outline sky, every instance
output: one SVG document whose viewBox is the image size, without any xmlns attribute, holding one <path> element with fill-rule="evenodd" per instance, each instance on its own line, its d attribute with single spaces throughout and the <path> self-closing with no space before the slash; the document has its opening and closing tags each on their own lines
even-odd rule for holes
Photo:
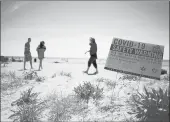
<svg viewBox="0 0 170 122">
<path fill-rule="evenodd" d="M 32 56 L 37 56 L 36 49 L 40 42 L 40 41 L 44 41 L 47 49 L 45 53 L 45 57 L 62 57 L 85 58 L 89 57 L 88 53 L 87 55 L 83 54 L 89 49 L 89 37 L 94 37 L 96 40 L 98 48 L 98 58 L 107 58 L 109 51 L 110 46 L 112 42 L 113 37 L 116 37 L 134 41 L 162 45 L 164 46 L 164 59 L 169 59 L 169 2 L 167 1 L 124 1 L 3 1 L 1 4 L 1 53 L 6 56 L 24 56 L 24 45 L 27 41 L 29 37 L 32 39 L 30 46 L 31 46 L 31 50 Z"/>
</svg>

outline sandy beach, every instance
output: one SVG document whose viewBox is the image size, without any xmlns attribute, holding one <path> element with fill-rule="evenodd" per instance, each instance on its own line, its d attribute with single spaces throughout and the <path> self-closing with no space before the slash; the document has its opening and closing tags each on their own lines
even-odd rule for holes
<svg viewBox="0 0 170 122">
<path fill-rule="evenodd" d="M 11 114 L 11 103 L 19 98 L 21 92 L 29 88 L 34 87 L 33 90 L 35 92 L 40 92 L 40 98 L 44 98 L 50 94 L 54 92 L 59 95 L 66 96 L 74 94 L 74 88 L 81 84 L 82 84 L 86 81 L 91 83 L 95 85 L 99 85 L 100 88 L 104 88 L 104 98 L 100 101 L 100 107 L 110 105 L 110 97 L 114 97 L 114 105 L 117 106 L 113 112 L 102 112 L 98 110 L 99 106 L 97 107 L 92 103 L 94 102 L 89 102 L 88 108 L 90 109 L 85 118 L 84 116 L 84 121 L 94 121 L 96 120 L 101 121 L 105 120 L 106 121 L 123 121 L 127 118 L 134 117 L 127 112 L 131 111 L 130 106 L 127 101 L 131 98 L 129 97 L 138 90 L 139 92 L 143 92 L 143 88 L 144 84 L 148 88 L 157 88 L 161 87 L 164 89 L 169 86 L 169 82 L 165 80 L 158 81 L 150 79 L 145 78 L 141 78 L 141 80 L 137 81 L 124 80 L 118 79 L 124 75 L 122 74 L 110 71 L 104 69 L 104 64 L 100 63 L 98 67 L 99 69 L 99 74 L 95 75 L 88 75 L 81 72 L 86 69 L 86 63 L 68 63 L 70 62 L 64 63 L 55 63 L 43 62 L 43 70 L 37 72 L 38 63 L 33 63 L 33 67 L 32 71 L 36 71 L 39 77 L 43 77 L 46 79 L 41 82 L 37 82 L 34 80 L 28 80 L 26 84 L 11 91 L 3 91 L 1 98 L 1 121 L 12 121 L 8 118 Z M 22 76 L 23 72 L 22 68 L 23 66 L 23 62 L 12 62 L 5 67 L 1 67 L 1 73 L 7 73 L 14 70 L 16 76 Z M 115 87 L 109 88 L 106 84 L 107 79 L 115 83 Z M 69 121 L 82 121 L 82 117 L 75 115 Z M 30 71 L 29 68 L 30 65 L 27 62 L 27 68 L 26 72 Z M 95 70 L 92 66 L 89 73 L 93 73 Z M 62 72 L 70 74 L 69 76 L 60 75 L 63 73 Z M 166 75 L 160 77 L 162 79 Z M 169 67 L 163 67 L 167 69 Z M 101 80 L 104 82 L 99 82 Z M 3 84 L 3 79 L 2 82 Z"/>
</svg>

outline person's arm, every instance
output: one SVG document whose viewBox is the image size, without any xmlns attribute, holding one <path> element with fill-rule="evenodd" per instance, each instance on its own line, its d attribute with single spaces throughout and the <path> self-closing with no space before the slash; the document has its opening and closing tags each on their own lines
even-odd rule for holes
<svg viewBox="0 0 170 122">
<path fill-rule="evenodd" d="M 86 52 L 85 51 L 85 55 L 87 52 L 90 52 L 90 50 Z"/>
</svg>

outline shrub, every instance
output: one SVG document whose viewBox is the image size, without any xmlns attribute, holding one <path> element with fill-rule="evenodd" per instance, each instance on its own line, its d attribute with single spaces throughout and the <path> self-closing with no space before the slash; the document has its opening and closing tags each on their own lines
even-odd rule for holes
<svg viewBox="0 0 170 122">
<path fill-rule="evenodd" d="M 99 100 L 103 98 L 103 88 L 99 88 L 99 86 L 97 86 L 94 88 L 94 92 L 92 96 L 93 100 Z"/>
<path fill-rule="evenodd" d="M 152 88 L 152 91 L 148 91 L 144 86 L 144 91 L 146 91 L 142 94 L 138 92 L 138 93 L 132 96 L 134 105 L 137 106 L 133 110 L 136 115 L 136 119 L 137 118 L 141 121 L 147 122 L 150 121 L 160 122 L 165 121 L 165 122 L 169 121 L 169 97 L 167 88 L 165 92 L 160 88 L 156 92 L 156 90 Z"/>
<path fill-rule="evenodd" d="M 61 77 L 62 76 L 66 76 L 71 78 L 71 76 L 72 78 L 71 73 L 67 73 L 62 71 L 63 72 L 60 72 Z"/>
<path fill-rule="evenodd" d="M 126 117 L 125 122 L 138 122 L 136 121 L 135 121 L 132 117 L 128 119 Z"/>
<path fill-rule="evenodd" d="M 97 78 L 96 81 L 100 83 L 100 82 L 104 82 L 105 79 L 103 78 Z"/>
<path fill-rule="evenodd" d="M 75 92 L 77 97 L 81 100 L 88 102 L 87 103 L 88 105 L 88 103 L 91 97 L 92 98 L 94 99 L 92 100 L 98 100 L 102 98 L 103 94 L 103 88 L 99 88 L 97 85 L 96 87 L 89 82 L 84 82 L 84 83 L 82 86 L 81 83 L 78 87 L 74 88 L 74 92 Z"/>
<path fill-rule="evenodd" d="M 70 106 L 70 104 L 69 100 L 62 98 L 61 100 L 56 97 L 57 98 L 53 101 L 52 102 L 50 106 L 49 116 L 49 120 L 53 122 L 63 121 L 67 121 L 71 118 L 71 114 L 69 110 Z"/>
<path fill-rule="evenodd" d="M 29 71 L 31 72 L 23 72 L 24 79 L 27 80 L 32 80 L 37 78 L 38 77 L 37 72 L 33 71 Z"/>
<path fill-rule="evenodd" d="M 21 94 L 21 97 L 15 101 L 11 103 L 11 106 L 15 106 L 15 105 L 19 106 L 25 104 L 23 103 L 30 104 L 31 103 L 32 104 L 36 102 L 37 100 L 37 96 L 38 98 L 39 93 L 31 93 L 33 88 L 33 87 L 29 89 L 25 91 L 24 90 Z"/>
<path fill-rule="evenodd" d="M 1 76 L 1 91 L 4 92 L 2 91 L 12 90 L 17 88 L 23 86 L 23 84 L 28 83 L 20 77 L 16 76 L 15 72 L 10 71 L 7 73 L 2 73 Z"/>
<path fill-rule="evenodd" d="M 110 79 L 104 78 L 97 78 L 96 81 L 99 82 L 103 82 L 112 81 Z"/>
<path fill-rule="evenodd" d="M 53 94 L 52 94 L 47 97 L 49 109 L 49 115 L 48 113 L 49 117 L 48 120 L 53 122 L 64 121 L 69 121 L 71 119 L 72 115 L 80 114 L 83 110 L 84 106 L 83 104 L 78 103 L 78 101 L 75 96 L 71 95 L 65 96 L 67 97 L 59 96 L 55 93 Z"/>
<path fill-rule="evenodd" d="M 109 80 L 108 80 L 105 82 L 108 88 L 110 89 L 114 89 L 116 85 L 116 82 Z"/>
<path fill-rule="evenodd" d="M 168 75 L 163 76 L 162 80 L 167 81 L 169 81 L 169 74 L 166 74 Z"/>
<path fill-rule="evenodd" d="M 119 78 L 119 80 L 123 80 L 136 81 L 141 79 L 142 78 L 138 76 L 125 74 L 124 76 L 123 74 L 123 76 Z"/>
<path fill-rule="evenodd" d="M 36 79 L 37 82 L 42 82 L 46 79 L 43 77 L 42 77 L 38 76 Z"/>
<path fill-rule="evenodd" d="M 54 74 L 53 74 L 51 78 L 55 78 L 56 77 L 56 73 Z"/>
<path fill-rule="evenodd" d="M 17 106 L 16 110 L 10 110 L 14 113 L 10 116 L 9 115 L 9 119 L 13 119 L 14 121 L 15 122 L 15 121 L 26 122 L 33 122 L 37 121 L 36 122 L 40 121 L 41 116 L 43 111 L 44 111 L 45 107 L 45 101 L 42 101 L 37 98 L 39 94 L 40 93 L 31 93 L 33 88 L 29 89 L 28 90 L 23 92 L 22 94 L 21 92 L 21 97 L 17 100 L 11 103 L 11 106 Z"/>
</svg>

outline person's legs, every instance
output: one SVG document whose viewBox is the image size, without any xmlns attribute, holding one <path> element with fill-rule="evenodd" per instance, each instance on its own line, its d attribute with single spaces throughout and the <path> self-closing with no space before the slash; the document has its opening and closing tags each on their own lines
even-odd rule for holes
<svg viewBox="0 0 170 122">
<path fill-rule="evenodd" d="M 96 59 L 93 61 L 93 65 L 96 69 L 96 73 L 98 73 L 98 69 Z"/>
<path fill-rule="evenodd" d="M 93 61 L 93 60 L 91 56 L 88 62 L 88 66 L 86 71 L 84 72 L 87 73 L 88 73 L 90 67 Z"/>
<path fill-rule="evenodd" d="M 30 62 L 31 69 L 33 69 L 32 63 L 32 59 L 31 57 Z"/>
<path fill-rule="evenodd" d="M 41 66 L 41 60 L 39 58 L 39 69 L 37 70 L 40 70 Z"/>
<path fill-rule="evenodd" d="M 24 57 L 24 70 L 26 70 L 25 65 L 26 67 L 26 57 Z"/>
<path fill-rule="evenodd" d="M 41 69 L 43 69 L 42 64 L 42 58 L 41 61 Z"/>
<path fill-rule="evenodd" d="M 31 69 L 33 69 L 32 62 L 32 57 L 30 52 L 28 52 L 27 57 L 27 59 L 30 63 Z"/>
</svg>

